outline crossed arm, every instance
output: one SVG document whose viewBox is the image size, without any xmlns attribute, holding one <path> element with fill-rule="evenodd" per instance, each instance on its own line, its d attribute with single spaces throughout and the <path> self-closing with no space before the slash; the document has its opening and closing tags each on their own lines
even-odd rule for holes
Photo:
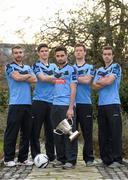
<svg viewBox="0 0 128 180">
<path fill-rule="evenodd" d="M 97 81 L 92 83 L 92 89 L 98 90 L 104 87 L 105 86 L 109 85 L 113 83 L 115 79 L 115 76 L 114 75 L 110 75 L 108 76 L 102 77 Z"/>
<path fill-rule="evenodd" d="M 90 84 L 92 80 L 93 76 L 89 75 L 84 75 L 86 76 L 82 76 L 78 77 L 78 82 L 82 84 Z"/>
<path fill-rule="evenodd" d="M 21 74 L 17 71 L 14 71 L 12 74 L 12 78 L 17 81 L 26 81 L 30 83 L 35 83 L 37 81 L 36 76 L 34 76 L 30 74 Z"/>
<path fill-rule="evenodd" d="M 38 75 L 38 77 L 41 81 L 46 82 L 53 84 L 55 83 L 55 78 L 51 76 L 46 76 L 42 73 Z"/>
</svg>

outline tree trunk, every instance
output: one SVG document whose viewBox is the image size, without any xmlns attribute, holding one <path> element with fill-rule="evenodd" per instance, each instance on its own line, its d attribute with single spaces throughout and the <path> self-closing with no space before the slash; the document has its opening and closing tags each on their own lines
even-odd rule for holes
<svg viewBox="0 0 128 180">
<path fill-rule="evenodd" d="M 110 15 L 111 17 L 110 10 L 110 0 L 106 0 L 104 1 L 105 5 L 105 9 L 106 13 L 105 11 L 106 21 L 106 44 L 109 45 L 113 46 L 113 40 L 111 27 L 110 22 Z"/>
</svg>

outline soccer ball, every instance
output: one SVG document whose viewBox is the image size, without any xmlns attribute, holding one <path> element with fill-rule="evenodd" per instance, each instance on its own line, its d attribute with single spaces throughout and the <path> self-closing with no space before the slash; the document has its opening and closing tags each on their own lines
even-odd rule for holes
<svg viewBox="0 0 128 180">
<path fill-rule="evenodd" d="M 40 154 L 36 155 L 36 157 L 34 159 L 34 164 L 37 166 L 35 167 L 42 168 L 46 168 L 49 162 L 48 156 L 45 154 Z"/>
</svg>

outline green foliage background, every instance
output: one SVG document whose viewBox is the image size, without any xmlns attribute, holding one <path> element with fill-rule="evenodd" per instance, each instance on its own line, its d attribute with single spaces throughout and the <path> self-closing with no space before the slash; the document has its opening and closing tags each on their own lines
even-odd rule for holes
<svg viewBox="0 0 128 180">
<path fill-rule="evenodd" d="M 115 61 L 121 65 L 122 69 L 122 78 L 120 90 L 120 94 L 122 106 L 123 133 L 124 149 L 125 153 L 128 157 L 128 147 L 126 142 L 128 142 L 128 79 L 128 4 L 124 4 L 123 1 L 117 0 L 96 0 L 93 8 L 91 12 L 84 4 L 76 10 L 71 9 L 67 14 L 67 19 L 61 14 L 62 10 L 58 11 L 55 16 L 50 18 L 48 22 L 44 22 L 43 17 L 42 20 L 40 30 L 35 36 L 35 44 L 31 45 L 27 44 L 23 44 L 26 51 L 26 63 L 32 65 L 37 57 L 36 50 L 37 45 L 42 42 L 48 44 L 51 51 L 50 53 L 50 57 L 54 62 L 54 50 L 55 46 L 59 45 L 63 45 L 67 47 L 69 53 L 69 57 L 72 63 L 74 60 L 73 53 L 75 44 L 80 42 L 85 44 L 87 48 L 87 58 L 91 64 L 94 64 L 96 68 L 102 65 L 101 49 L 105 45 L 110 45 L 114 47 L 115 51 Z M 1 74 L 0 70 L 0 120 L 5 124 L 7 112 L 8 98 L 8 93 L 7 86 L 4 74 Z M 94 144 L 95 148 L 98 148 L 97 143 L 97 125 L 96 121 L 97 109 L 97 93 L 93 91 L 92 95 L 94 107 Z M 0 130 L 0 134 L 4 132 L 5 125 L 2 125 Z M 19 31 L 19 35 L 22 35 L 22 31 L 23 30 Z M 0 61 L 5 63 L 3 57 Z M 8 61 L 9 57 L 4 58 Z"/>
</svg>

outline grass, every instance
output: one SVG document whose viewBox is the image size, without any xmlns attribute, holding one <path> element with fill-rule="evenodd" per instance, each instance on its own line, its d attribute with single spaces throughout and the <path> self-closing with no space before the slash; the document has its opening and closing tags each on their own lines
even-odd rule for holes
<svg viewBox="0 0 128 180">
<path fill-rule="evenodd" d="M 3 141 L 4 140 L 0 139 L 0 159 L 2 157 L 3 153 Z"/>
</svg>

